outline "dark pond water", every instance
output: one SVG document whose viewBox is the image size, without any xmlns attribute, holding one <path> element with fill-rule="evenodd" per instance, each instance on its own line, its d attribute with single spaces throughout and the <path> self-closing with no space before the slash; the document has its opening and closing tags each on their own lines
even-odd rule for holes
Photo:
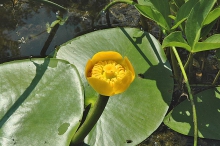
<svg viewBox="0 0 220 146">
<path fill-rule="evenodd" d="M 140 27 L 140 15 L 133 7 L 125 4 L 118 4 L 110 9 L 109 15 L 102 13 L 98 15 L 104 7 L 109 1 L 107 0 L 98 0 L 100 1 L 92 0 L 88 1 L 80 0 L 72 0 L 54 1 L 63 6 L 68 8 L 68 12 L 63 12 L 54 7 L 48 6 L 37 2 L 24 0 L 1 0 L 0 5 L 0 63 L 17 59 L 29 58 L 30 56 L 37 57 L 43 57 L 54 51 L 55 47 L 60 45 L 69 40 L 79 35 L 100 29 L 119 26 Z M 162 124 L 152 135 L 140 144 L 137 146 L 193 146 L 193 138 L 181 135 L 169 129 L 169 128 Z M 204 146 L 220 146 L 220 142 L 213 140 L 199 139 L 199 145 Z M 51 33 L 48 33 L 49 29 L 48 25 L 57 20 L 58 15 L 64 19 L 68 16 L 68 20 L 62 25 L 56 25 L 51 28 Z M 159 29 L 151 21 L 151 23 L 144 21 L 149 24 L 149 32 L 158 38 L 159 36 Z"/>
<path fill-rule="evenodd" d="M 130 6 L 121 3 L 119 10 L 114 10 L 118 7 L 115 7 L 110 11 L 109 20 L 106 19 L 105 13 L 101 14 L 98 18 L 99 13 L 107 3 L 107 0 L 93 1 L 75 1 L 77 0 L 69 1 L 62 1 L 62 5 L 59 0 L 58 2 L 59 4 L 68 8 L 68 12 L 63 12 L 54 7 L 31 1 L 22 1 L 14 0 L 14 2 L 10 1 L 6 1 L 0 4 L 0 12 L 1 16 L 0 21 L 0 62 L 6 61 L 10 59 L 21 58 L 27 57 L 31 55 L 35 57 L 38 56 L 44 56 L 52 52 L 56 46 L 60 45 L 69 40 L 79 35 L 102 28 L 118 26 L 122 25 L 126 26 L 137 26 L 138 24 L 139 17 L 135 17 L 139 14 Z M 56 20 L 58 15 L 64 19 L 68 17 L 68 20 L 62 25 L 57 25 L 51 28 L 51 34 L 47 33 L 48 25 L 50 25 Z M 123 15 L 123 13 L 127 15 Z M 106 22 L 110 21 L 110 23 Z"/>
</svg>

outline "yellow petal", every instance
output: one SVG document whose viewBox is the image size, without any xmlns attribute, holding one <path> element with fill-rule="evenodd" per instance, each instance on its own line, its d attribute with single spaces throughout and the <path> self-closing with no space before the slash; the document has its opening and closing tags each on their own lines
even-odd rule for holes
<svg viewBox="0 0 220 146">
<path fill-rule="evenodd" d="M 130 70 L 132 74 L 132 82 L 134 80 L 135 76 L 135 72 L 133 67 L 131 63 L 126 56 L 125 56 L 122 64 L 128 68 L 128 70 Z"/>
<path fill-rule="evenodd" d="M 104 52 L 99 52 L 95 54 L 92 58 L 93 59 L 91 59 L 94 64 L 98 62 L 99 61 L 112 60 L 118 62 L 122 61 L 123 59 L 123 58 L 118 52 L 110 51 L 102 51 Z"/>
<path fill-rule="evenodd" d="M 96 78 L 91 77 L 87 78 L 87 79 L 89 83 L 94 89 L 95 91 L 102 95 L 109 96 L 115 95 L 114 94 L 113 87 L 107 82 L 103 80 Z"/>
<path fill-rule="evenodd" d="M 85 75 L 86 77 L 90 77 L 91 75 L 90 76 L 91 72 L 91 71 L 94 65 L 91 60 L 88 60 L 88 61 L 85 68 Z"/>
<path fill-rule="evenodd" d="M 127 71 L 127 72 L 124 77 L 125 78 L 120 79 L 122 80 L 117 80 L 115 83 L 113 88 L 114 88 L 115 95 L 116 94 L 118 94 L 124 92 L 130 85 L 133 80 L 133 76 L 131 71 Z"/>
</svg>

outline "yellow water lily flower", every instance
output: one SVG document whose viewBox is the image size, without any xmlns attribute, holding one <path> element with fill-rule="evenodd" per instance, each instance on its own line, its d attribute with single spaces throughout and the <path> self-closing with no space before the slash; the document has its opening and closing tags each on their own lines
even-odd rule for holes
<svg viewBox="0 0 220 146">
<path fill-rule="evenodd" d="M 127 57 L 122 57 L 118 52 L 110 51 L 102 51 L 104 52 L 99 52 L 94 55 L 87 63 L 85 69 L 85 74 L 87 79 L 89 83 L 99 94 L 107 96 L 110 96 L 124 92 L 130 85 L 134 79 L 135 77 L 135 73 L 132 65 L 128 59 Z"/>
</svg>

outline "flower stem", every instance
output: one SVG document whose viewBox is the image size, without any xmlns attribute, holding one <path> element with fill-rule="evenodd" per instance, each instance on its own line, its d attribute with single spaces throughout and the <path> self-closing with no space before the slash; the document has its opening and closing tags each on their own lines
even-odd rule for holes
<svg viewBox="0 0 220 146">
<path fill-rule="evenodd" d="M 214 86 L 216 83 L 220 75 L 220 70 L 219 70 L 212 84 Z"/>
<path fill-rule="evenodd" d="M 132 5 L 138 4 L 136 3 L 132 0 L 116 0 L 114 1 L 113 1 L 108 4 L 104 7 L 102 11 L 100 11 L 100 12 L 96 17 L 95 19 L 98 19 L 102 14 L 106 13 L 107 10 L 112 6 L 118 3 L 126 3 Z"/>
<path fill-rule="evenodd" d="M 67 9 L 64 7 L 58 4 L 48 0 L 32 0 L 34 1 L 43 2 L 41 3 L 47 4 L 53 6 L 54 6 L 61 9 L 66 11 Z"/>
<path fill-rule="evenodd" d="M 103 10 L 104 11 L 105 11 L 115 4 L 118 3 L 126 3 L 132 5 L 137 4 L 132 0 L 118 0 L 110 2 L 108 5 L 107 4 Z"/>
<path fill-rule="evenodd" d="M 83 142 L 84 139 L 92 129 L 95 125 L 103 112 L 108 101 L 109 97 L 109 96 L 100 95 L 99 93 L 99 97 L 97 99 L 95 105 L 94 103 L 94 107 L 91 108 L 84 122 L 81 126 L 76 132 L 71 141 L 71 145 L 78 145 L 79 143 Z"/>
<path fill-rule="evenodd" d="M 183 75 L 183 77 L 185 81 L 189 96 L 190 101 L 192 106 L 193 117 L 194 127 L 194 146 L 197 146 L 198 129 L 197 126 L 197 118 L 195 105 L 194 103 L 192 94 L 190 86 L 187 75 L 186 74 L 184 67 L 177 51 L 175 47 L 172 47 L 172 49 L 176 57 L 180 67 L 181 71 Z"/>
</svg>

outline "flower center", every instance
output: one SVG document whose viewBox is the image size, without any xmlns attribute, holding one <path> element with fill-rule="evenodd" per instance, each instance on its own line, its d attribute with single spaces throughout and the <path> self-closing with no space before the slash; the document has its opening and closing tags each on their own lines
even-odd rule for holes
<svg viewBox="0 0 220 146">
<path fill-rule="evenodd" d="M 125 75 L 126 70 L 122 65 L 117 63 L 118 62 L 113 61 L 109 60 L 111 61 L 100 61 L 94 65 L 93 69 L 92 67 L 91 77 L 93 77 L 103 80 L 107 81 L 109 84 L 113 86 L 115 82 L 119 79 L 122 79 Z"/>
<path fill-rule="evenodd" d="M 103 69 L 103 70 L 105 74 L 106 78 L 110 79 L 115 77 L 116 69 L 115 65 L 113 64 L 108 64 L 104 66 Z"/>
</svg>

